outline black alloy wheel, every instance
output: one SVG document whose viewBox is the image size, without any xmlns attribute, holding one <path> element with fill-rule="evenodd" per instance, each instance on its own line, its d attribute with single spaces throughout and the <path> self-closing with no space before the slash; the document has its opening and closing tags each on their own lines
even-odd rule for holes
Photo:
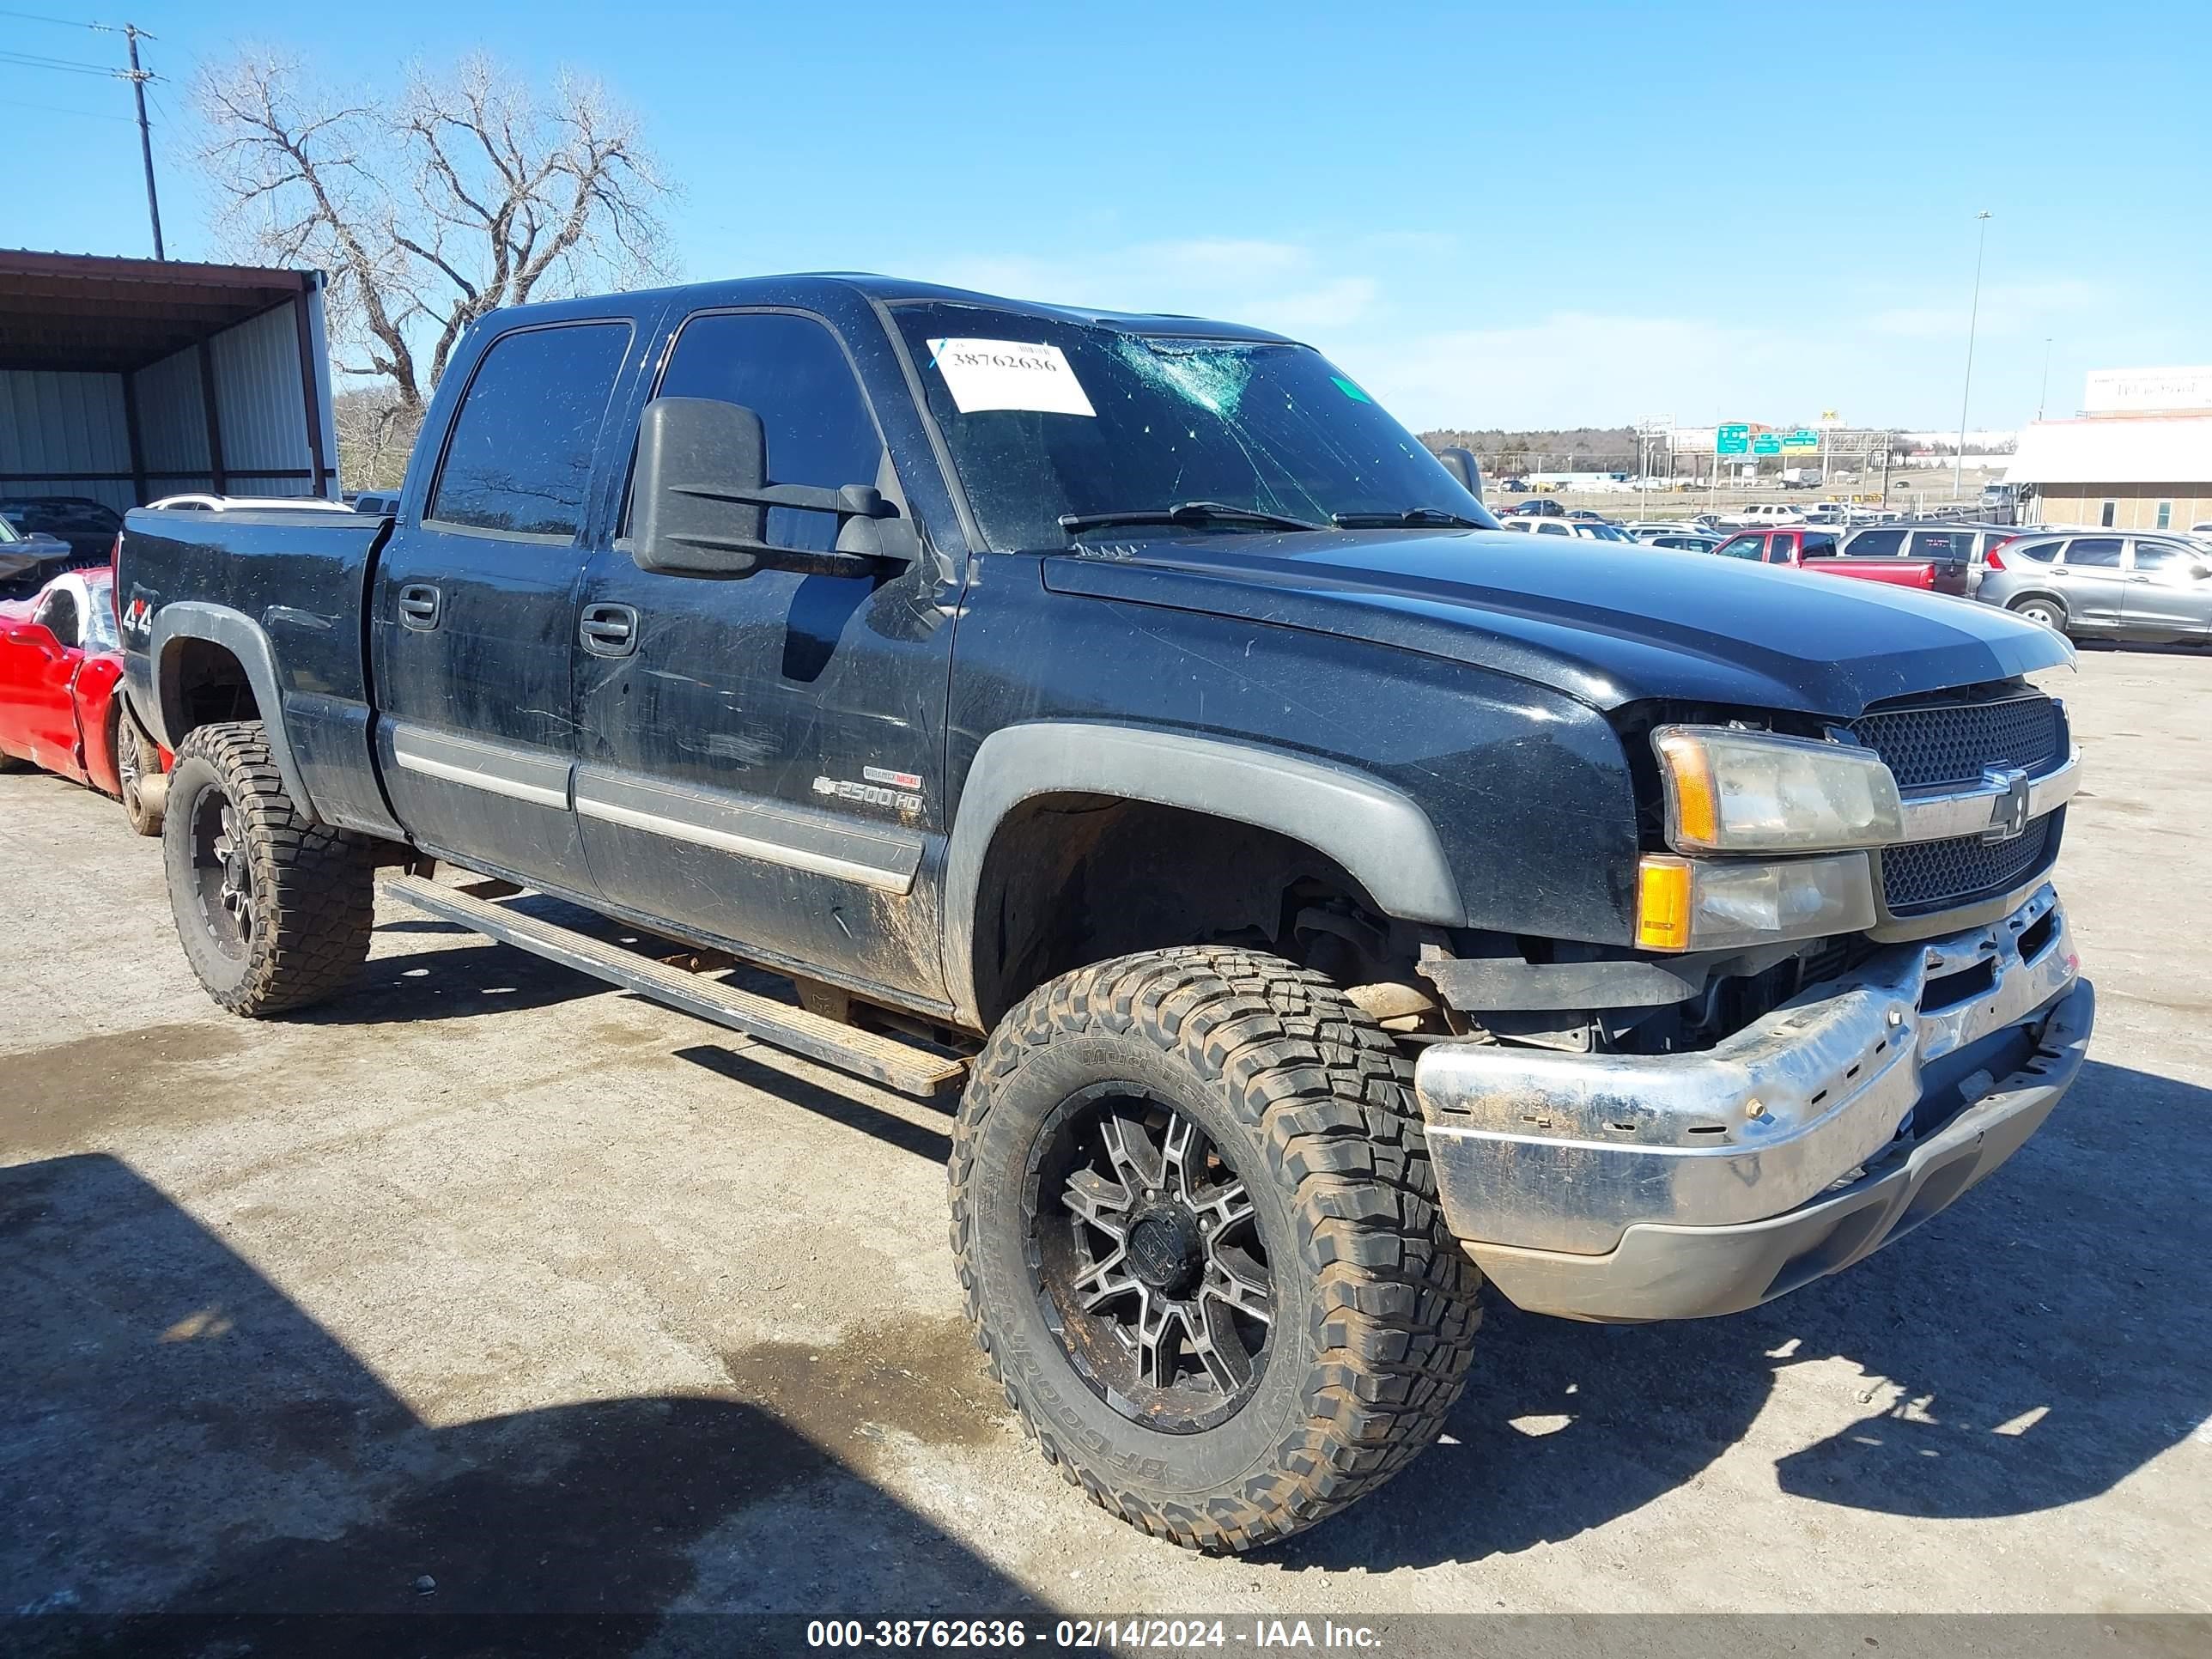
<svg viewBox="0 0 2212 1659">
<path fill-rule="evenodd" d="M 1027 1254 L 1042 1316 L 1079 1376 L 1123 1418 L 1164 1432 L 1195 1433 L 1235 1415 L 1263 1375 L 1275 1313 L 1273 1281 L 1246 1182 L 1197 1125 L 1163 1098 L 1133 1083 L 1109 1080 L 1077 1091 L 1039 1127 L 1029 1161 L 1024 1206 L 1030 1224 Z"/>
</svg>

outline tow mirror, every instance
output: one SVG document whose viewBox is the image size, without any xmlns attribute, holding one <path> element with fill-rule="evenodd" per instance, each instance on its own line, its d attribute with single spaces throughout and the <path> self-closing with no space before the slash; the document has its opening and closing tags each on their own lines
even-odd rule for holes
<svg viewBox="0 0 2212 1659">
<path fill-rule="evenodd" d="M 1484 483 L 1479 462 L 1472 452 L 1462 447 L 1450 447 L 1437 452 L 1438 461 L 1479 501 L 1483 500 Z"/>
<path fill-rule="evenodd" d="M 641 420 L 635 471 L 631 532 L 619 545 L 643 571 L 722 580 L 747 577 L 763 566 L 844 576 L 872 574 L 885 561 L 911 561 L 919 544 L 877 485 L 854 483 L 833 489 L 769 483 L 764 426 L 756 411 L 717 399 L 665 397 L 647 403 Z M 835 514 L 840 528 L 836 551 L 779 547 L 765 539 L 769 510 L 777 507 Z"/>
</svg>

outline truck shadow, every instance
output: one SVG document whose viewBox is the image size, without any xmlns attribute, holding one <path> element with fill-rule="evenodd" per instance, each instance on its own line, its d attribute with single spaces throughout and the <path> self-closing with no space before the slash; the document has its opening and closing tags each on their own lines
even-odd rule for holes
<svg viewBox="0 0 2212 1659">
<path fill-rule="evenodd" d="M 1020 1588 L 776 1412 L 731 1394 L 603 1400 L 437 1427 L 421 1419 L 315 1320 L 120 1161 L 87 1154 L 0 1169 L 0 1302 L 9 1319 L 0 1393 L 0 1607 L 9 1653 L 185 1653 L 313 1650 L 327 1654 L 626 1653 L 653 1636 L 672 1607 L 702 1615 L 692 1633 L 718 1651 L 741 1650 L 761 1634 L 728 1612 L 857 1613 L 882 1607 L 1012 1610 L 1031 1602 Z"/>
<path fill-rule="evenodd" d="M 1736 1318 L 1638 1328 L 1595 1327 L 1530 1316 L 1492 1300 L 1469 1389 L 1439 1443 L 1375 1498 L 1273 1553 L 1286 1565 L 1383 1569 L 1511 1553 L 1612 1522 L 1693 1480 L 1741 1443 L 1768 1454 L 1781 1491 L 1808 1502 L 1916 1518 L 1996 1517 L 2045 1510 L 2094 1498 L 2197 1431 L 2212 1412 L 2212 1331 L 2199 1273 L 2212 1243 L 2201 1174 L 2212 1153 L 2212 1091 L 2093 1060 L 2060 1111 L 2013 1160 L 1949 1211 L 1855 1269 Z M 1764 1424 L 1781 1372 L 1809 1364 L 1813 1376 L 1792 1380 L 1786 1415 Z"/>
</svg>

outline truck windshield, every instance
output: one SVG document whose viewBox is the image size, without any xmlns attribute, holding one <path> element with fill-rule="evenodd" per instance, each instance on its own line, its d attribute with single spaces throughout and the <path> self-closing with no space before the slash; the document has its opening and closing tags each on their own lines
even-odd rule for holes
<svg viewBox="0 0 2212 1659">
<path fill-rule="evenodd" d="M 1139 334 L 1107 325 L 1040 318 L 969 305 L 934 303 L 898 307 L 895 313 L 988 546 L 998 551 L 1060 548 L 1084 533 L 1267 533 L 1267 517 L 1325 526 L 1339 515 L 1419 525 L 1495 521 L 1448 471 L 1360 387 L 1310 348 L 1286 343 Z M 1181 504 L 1206 504 L 1222 512 L 1170 514 Z"/>
</svg>

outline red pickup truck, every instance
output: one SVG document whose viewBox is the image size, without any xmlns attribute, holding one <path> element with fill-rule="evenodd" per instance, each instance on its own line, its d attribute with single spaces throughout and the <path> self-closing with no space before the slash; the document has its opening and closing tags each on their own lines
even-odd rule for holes
<svg viewBox="0 0 2212 1659">
<path fill-rule="evenodd" d="M 1840 552 L 1838 536 L 1833 531 L 1803 526 L 1767 530 L 1752 530 L 1735 535 L 1715 550 L 1717 556 L 1793 567 L 1962 597 L 1968 592 L 1972 535 L 1960 537 L 1958 556 L 1905 557 L 1888 556 L 1853 556 Z"/>
</svg>

